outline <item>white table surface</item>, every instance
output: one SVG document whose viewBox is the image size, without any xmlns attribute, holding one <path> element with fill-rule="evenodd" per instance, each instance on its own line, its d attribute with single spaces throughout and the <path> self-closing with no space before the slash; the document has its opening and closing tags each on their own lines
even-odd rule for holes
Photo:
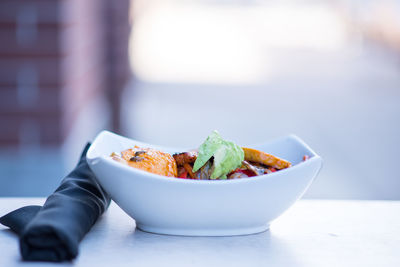
<svg viewBox="0 0 400 267">
<path fill-rule="evenodd" d="M 27 266 L 105 266 L 109 267 L 124 266 L 279 266 L 391 266 L 400 266 L 400 201 L 347 201 L 301 200 L 283 215 L 273 222 L 269 231 L 254 235 L 231 237 L 182 237 L 151 234 L 135 229 L 135 222 L 113 203 L 108 210 L 81 242 L 79 256 L 71 263 L 55 264 L 22 262 L 19 253 L 18 241 L 15 235 L 4 227 L 0 226 L 0 267 Z M 44 198 L 0 198 L 0 216 L 19 207 L 32 204 L 43 204 Z"/>
</svg>

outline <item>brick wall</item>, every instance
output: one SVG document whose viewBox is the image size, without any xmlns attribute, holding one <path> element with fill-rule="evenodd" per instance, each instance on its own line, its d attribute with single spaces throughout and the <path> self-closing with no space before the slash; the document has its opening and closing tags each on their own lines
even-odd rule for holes
<svg viewBox="0 0 400 267">
<path fill-rule="evenodd" d="M 113 129 L 118 130 L 119 106 L 120 93 L 130 75 L 127 53 L 129 30 L 128 18 L 130 1 L 84 0 L 1 0 L 0 6 L 0 147 L 15 147 L 23 145 L 59 145 L 65 140 L 82 110 L 95 96 L 104 95 L 108 100 L 112 109 L 112 121 Z"/>
</svg>

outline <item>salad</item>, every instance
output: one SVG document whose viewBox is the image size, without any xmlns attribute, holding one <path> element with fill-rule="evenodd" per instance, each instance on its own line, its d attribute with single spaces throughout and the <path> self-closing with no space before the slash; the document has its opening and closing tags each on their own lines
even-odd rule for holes
<svg viewBox="0 0 400 267">
<path fill-rule="evenodd" d="M 230 141 L 223 139 L 217 131 L 213 131 L 199 147 L 197 150 L 188 151 L 171 154 L 150 148 L 142 148 L 137 146 L 123 151 L 119 154 L 115 153 L 111 153 L 111 158 L 129 166 L 160 175 L 185 179 L 208 180 L 220 180 L 245 178 L 267 174 L 291 167 L 291 163 L 285 160 L 264 152 L 251 148 L 241 147 Z"/>
</svg>

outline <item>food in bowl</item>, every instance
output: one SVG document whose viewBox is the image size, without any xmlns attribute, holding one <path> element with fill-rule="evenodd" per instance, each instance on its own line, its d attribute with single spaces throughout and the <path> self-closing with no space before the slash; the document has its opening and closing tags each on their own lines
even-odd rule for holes
<svg viewBox="0 0 400 267">
<path fill-rule="evenodd" d="M 251 148 L 241 147 L 230 141 L 224 140 L 217 131 L 213 131 L 201 145 L 197 150 L 176 153 L 172 155 L 162 151 L 150 148 L 145 148 L 137 146 L 123 151 L 119 154 L 113 152 L 111 155 L 112 159 L 135 168 L 150 172 L 155 174 L 186 179 L 207 180 L 216 180 L 235 179 L 252 177 L 272 173 L 292 166 L 290 162 L 259 150 Z"/>
<path fill-rule="evenodd" d="M 117 161 L 139 169 L 164 176 L 175 177 L 177 176 L 177 167 L 175 159 L 168 153 L 160 151 L 155 149 L 149 148 L 142 148 L 138 146 L 133 146 L 135 147 L 122 151 L 120 155 L 113 153 L 111 155 L 112 158 Z"/>
</svg>

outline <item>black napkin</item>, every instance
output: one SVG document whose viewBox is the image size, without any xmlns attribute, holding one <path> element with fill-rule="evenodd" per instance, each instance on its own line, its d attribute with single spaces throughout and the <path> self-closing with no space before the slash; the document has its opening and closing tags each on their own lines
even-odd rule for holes
<svg viewBox="0 0 400 267">
<path fill-rule="evenodd" d="M 20 250 L 23 259 L 29 261 L 52 261 L 56 262 L 74 259 L 78 253 L 78 246 L 83 237 L 90 229 L 102 213 L 107 209 L 110 202 L 110 197 L 102 188 L 98 183 L 88 165 L 86 161 L 86 153 L 91 144 L 87 144 L 75 169 L 67 176 L 62 180 L 61 184 L 52 195 L 48 197 L 43 207 L 37 206 L 26 206 L 9 213 L 0 218 L 0 223 L 4 224 L 19 235 L 20 239 Z"/>
</svg>

